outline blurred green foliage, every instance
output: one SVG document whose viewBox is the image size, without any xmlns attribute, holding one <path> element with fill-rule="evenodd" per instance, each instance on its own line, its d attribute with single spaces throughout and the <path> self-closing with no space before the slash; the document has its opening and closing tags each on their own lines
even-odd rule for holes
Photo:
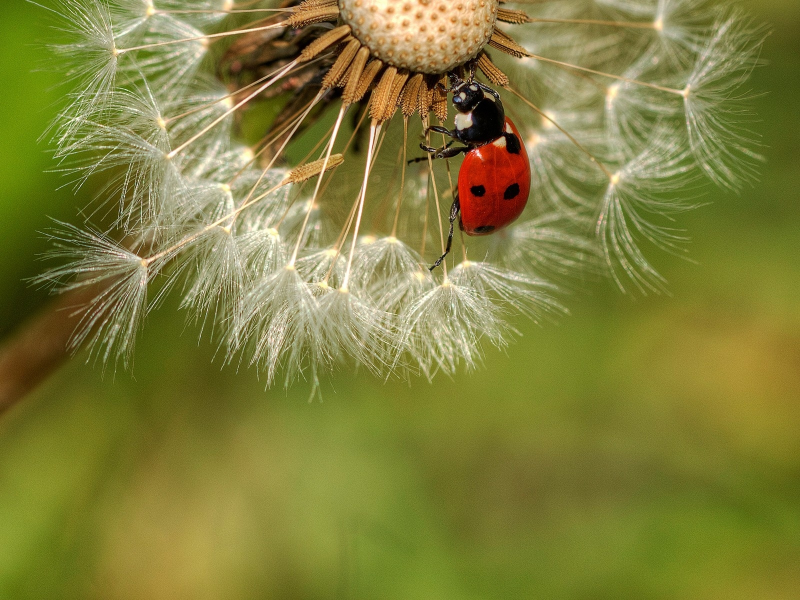
<svg viewBox="0 0 800 600">
<path fill-rule="evenodd" d="M 582 600 L 738 599 L 785 600 L 800 598 L 800 202 L 800 4 L 795 0 L 749 0 L 749 9 L 775 27 L 763 53 L 770 65 L 754 74 L 753 87 L 770 92 L 757 100 L 768 160 L 761 183 L 737 197 L 719 193 L 686 220 L 694 241 L 691 255 L 698 265 L 663 256 L 657 264 L 670 281 L 673 296 L 632 299 L 601 285 L 569 302 L 574 314 L 555 327 L 518 324 L 525 335 L 505 353 L 488 351 L 485 369 L 449 380 L 380 383 L 365 375 L 338 375 L 325 391 L 325 402 L 308 404 L 305 386 L 265 392 L 254 373 L 212 368 L 214 351 L 167 306 L 153 315 L 137 349 L 134 373 L 109 373 L 75 359 L 0 423 L 0 599 L 248 599 L 445 599 L 534 598 Z M 0 67 L 3 71 L 0 179 L 0 333 L 9 331 L 47 299 L 21 281 L 43 268 L 33 259 L 45 244 L 36 234 L 54 217 L 75 221 L 77 200 L 53 168 L 46 144 L 37 142 L 56 110 L 61 74 L 38 68 L 48 60 L 42 10 L 17 0 L 0 5 Z"/>
</svg>

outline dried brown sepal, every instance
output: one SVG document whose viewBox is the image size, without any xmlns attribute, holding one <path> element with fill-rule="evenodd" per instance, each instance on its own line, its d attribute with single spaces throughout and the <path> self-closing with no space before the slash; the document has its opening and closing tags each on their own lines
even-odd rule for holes
<svg viewBox="0 0 800 600">
<path fill-rule="evenodd" d="M 338 6 L 338 0 L 305 0 L 299 4 L 295 10 L 296 11 L 300 10 L 316 8 L 334 6 Z"/>
<path fill-rule="evenodd" d="M 424 84 L 424 77 L 421 73 L 417 73 L 407 81 L 406 85 L 403 88 L 401 96 L 399 100 L 403 117 L 409 117 L 418 110 L 419 102 L 418 98 L 421 88 Z"/>
<path fill-rule="evenodd" d="M 309 61 L 313 59 L 326 50 L 337 44 L 351 34 L 351 28 L 347 25 L 343 25 L 327 32 L 315 40 L 304 49 L 298 57 L 297 61 L 301 63 Z"/>
<path fill-rule="evenodd" d="M 365 47 L 361 47 L 352 62 L 350 67 L 344 77 L 345 85 L 342 97 L 344 104 L 347 105 L 354 103 L 358 85 L 370 55 L 369 49 Z"/>
<path fill-rule="evenodd" d="M 446 121 L 448 114 L 448 99 L 446 90 L 447 88 L 448 80 L 447 75 L 444 75 L 436 82 L 441 85 L 434 85 L 432 88 L 432 110 L 438 119 L 442 122 Z"/>
<path fill-rule="evenodd" d="M 495 65 L 487 53 L 482 51 L 479 55 L 476 62 L 478 68 L 484 75 L 491 84 L 497 87 L 505 87 L 510 85 L 510 78 Z"/>
<path fill-rule="evenodd" d="M 325 167 L 324 171 L 327 172 L 336 168 L 344 162 L 344 158 L 342 154 L 332 154 L 329 158 L 326 165 L 324 158 L 299 166 L 291 170 L 286 176 L 283 181 L 284 184 L 295 183 L 300 183 L 319 175 L 323 172 L 323 166 Z"/>
<path fill-rule="evenodd" d="M 367 64 L 362 73 L 355 88 L 353 99 L 353 102 L 359 102 L 369 90 L 378 74 L 384 68 L 384 63 L 378 59 L 374 59 Z"/>
<path fill-rule="evenodd" d="M 370 111 L 370 115 L 371 119 L 381 122 L 390 102 L 390 96 L 393 85 L 394 78 L 397 73 L 396 67 L 390 65 L 383 73 L 377 85 L 371 94 Z"/>
<path fill-rule="evenodd" d="M 505 53 L 518 58 L 529 56 L 529 53 L 520 45 L 510 37 L 498 29 L 495 29 L 493 34 L 489 41 L 489 45 Z"/>
<path fill-rule="evenodd" d="M 424 80 L 423 84 L 420 88 L 417 103 L 417 109 L 421 117 L 426 119 L 431 111 L 433 106 L 433 98 L 434 100 L 433 89 L 437 80 L 434 76 L 426 76 Z"/>
<path fill-rule="evenodd" d="M 382 117 L 382 121 L 387 121 L 393 116 L 397 108 L 400 104 L 400 98 L 405 85 L 409 77 L 409 72 L 406 70 L 400 70 L 395 75 L 392 83 L 392 87 L 389 94 L 388 103 L 385 111 Z"/>
<path fill-rule="evenodd" d="M 497 20 L 503 22 L 513 24 L 522 24 L 530 22 L 530 19 L 524 11 L 501 8 L 498 8 Z"/>
<path fill-rule="evenodd" d="M 312 24 L 326 22 L 336 22 L 339 17 L 339 9 L 336 0 L 332 2 L 328 1 L 324 3 L 320 2 L 316 3 L 304 2 L 297 8 L 292 16 L 286 20 L 287 25 L 294 28 L 301 28 Z"/>
<path fill-rule="evenodd" d="M 323 80 L 323 88 L 328 89 L 339 86 L 343 81 L 348 70 L 351 66 L 356 55 L 361 47 L 361 43 L 357 39 L 353 38 L 346 42 L 337 59 L 325 76 Z"/>
</svg>

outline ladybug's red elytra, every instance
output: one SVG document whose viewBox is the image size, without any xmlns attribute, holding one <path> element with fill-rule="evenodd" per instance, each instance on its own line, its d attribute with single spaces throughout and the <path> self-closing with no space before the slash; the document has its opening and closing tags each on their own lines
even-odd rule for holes
<svg viewBox="0 0 800 600">
<path fill-rule="evenodd" d="M 455 147 L 447 146 L 438 149 L 421 144 L 422 149 L 438 158 L 450 158 L 464 152 L 465 157 L 458 174 L 458 188 L 450 212 L 450 228 L 445 253 L 430 267 L 431 271 L 441 264 L 451 249 L 455 219 L 459 219 L 460 229 L 470 236 L 488 235 L 509 225 L 519 217 L 527 203 L 531 184 L 530 162 L 519 132 L 510 119 L 505 116 L 504 109 L 498 93 L 489 87 L 474 80 L 465 81 L 450 73 L 451 87 L 446 91 L 453 94 L 453 103 L 458 112 L 455 116 L 455 129 L 451 130 L 437 126 L 430 127 L 429 131 L 441 133 L 466 145 Z"/>
</svg>

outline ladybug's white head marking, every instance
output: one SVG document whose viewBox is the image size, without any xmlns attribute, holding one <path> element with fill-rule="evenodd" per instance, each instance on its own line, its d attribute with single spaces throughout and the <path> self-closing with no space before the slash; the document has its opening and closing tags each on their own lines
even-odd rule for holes
<svg viewBox="0 0 800 600">
<path fill-rule="evenodd" d="M 497 147 L 500 148 L 504 148 L 508 145 L 507 144 L 505 136 L 501 136 L 494 141 L 493 140 L 492 145 Z"/>
<path fill-rule="evenodd" d="M 507 124 L 506 122 L 505 129 L 506 133 L 513 134 L 513 130 L 508 122 Z"/>
</svg>

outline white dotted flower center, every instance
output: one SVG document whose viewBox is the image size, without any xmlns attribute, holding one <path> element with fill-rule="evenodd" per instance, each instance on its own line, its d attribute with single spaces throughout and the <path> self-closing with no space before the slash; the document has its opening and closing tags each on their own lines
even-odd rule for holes
<svg viewBox="0 0 800 600">
<path fill-rule="evenodd" d="M 339 0 L 339 8 L 343 19 L 352 29 L 353 35 L 371 51 L 372 55 L 391 65 L 415 72 L 442 74 L 474 58 L 489 40 L 493 31 L 498 9 L 499 0 Z"/>
</svg>

